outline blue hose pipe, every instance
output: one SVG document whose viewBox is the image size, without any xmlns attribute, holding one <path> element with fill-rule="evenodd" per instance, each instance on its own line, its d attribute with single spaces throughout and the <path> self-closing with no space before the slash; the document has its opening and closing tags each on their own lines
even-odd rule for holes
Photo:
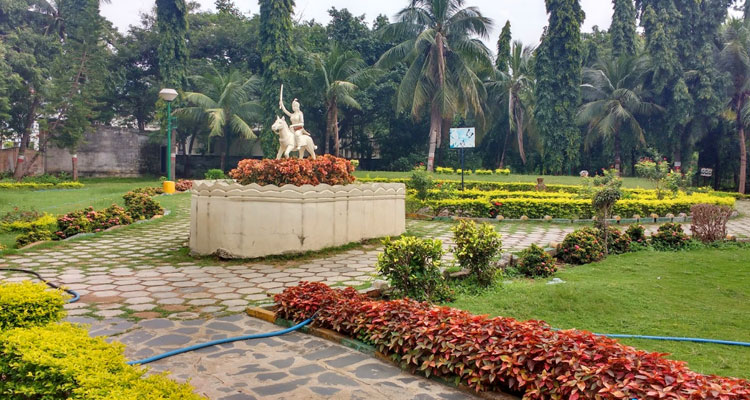
<svg viewBox="0 0 750 400">
<path fill-rule="evenodd" d="M 140 360 L 129 361 L 127 364 L 132 365 L 141 365 L 149 363 L 169 357 L 188 352 L 208 347 L 232 342 L 245 340 L 266 338 L 283 335 L 297 330 L 307 325 L 313 321 L 314 315 L 312 317 L 298 324 L 283 330 L 271 332 L 256 334 L 234 337 L 217 340 L 195 345 L 174 350 L 154 356 Z"/>
<path fill-rule="evenodd" d="M 76 292 L 70 289 L 62 289 L 57 285 L 48 281 L 43 278 L 37 273 L 33 271 L 29 270 L 13 268 L 0 268 L 0 271 L 6 271 L 23 273 L 35 276 L 38 279 L 44 283 L 48 286 L 54 289 L 59 289 L 64 291 L 69 294 L 73 297 L 66 302 L 68 303 L 72 303 L 76 302 L 80 299 L 80 295 Z"/>
</svg>

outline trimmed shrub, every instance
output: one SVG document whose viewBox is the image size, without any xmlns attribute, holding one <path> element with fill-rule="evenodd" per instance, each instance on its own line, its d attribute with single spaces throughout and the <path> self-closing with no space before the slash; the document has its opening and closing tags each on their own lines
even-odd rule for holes
<svg viewBox="0 0 750 400">
<path fill-rule="evenodd" d="M 599 230 L 595 228 L 585 227 L 568 234 L 562 242 L 558 256 L 563 262 L 574 264 L 585 264 L 601 260 L 604 256 L 604 247 Z"/>
<path fill-rule="evenodd" d="M 455 243 L 454 254 L 460 265 L 464 268 L 469 270 L 477 279 L 479 283 L 486 286 L 492 283 L 496 269 L 493 260 L 496 256 L 500 254 L 502 245 L 501 236 L 492 225 L 485 223 L 478 225 L 473 221 L 469 220 L 463 220 L 452 227 Z"/>
<path fill-rule="evenodd" d="M 413 188 L 416 192 L 416 197 L 421 200 L 427 199 L 430 190 L 434 187 L 434 183 L 432 179 L 428 173 L 423 170 L 415 169 L 412 173 L 409 186 Z"/>
<path fill-rule="evenodd" d="M 132 217 L 135 220 L 151 219 L 156 215 L 164 215 L 164 209 L 150 196 L 144 193 L 128 192 L 123 197 L 125 204 L 125 209 Z"/>
<path fill-rule="evenodd" d="M 48 189 L 56 188 L 61 189 L 76 189 L 83 188 L 84 184 L 77 182 L 61 182 L 57 184 L 49 183 L 20 182 L 19 182 L 0 182 L 0 189 L 29 189 L 33 190 Z"/>
<path fill-rule="evenodd" d="M 33 212 L 30 212 L 22 216 L 18 219 L 12 222 L 0 222 L 0 228 L 5 231 L 12 232 L 25 232 L 33 230 L 41 230 L 54 231 L 57 226 L 57 221 L 54 216 L 46 213 L 32 220 L 25 220 L 30 216 L 37 213 Z"/>
<path fill-rule="evenodd" d="M 610 226 L 607 228 L 608 236 L 608 248 L 610 254 L 621 254 L 629 252 L 631 248 L 631 239 L 627 233 L 624 233 L 614 227 Z"/>
<path fill-rule="evenodd" d="M 440 174 L 451 174 L 455 173 L 454 169 L 450 167 L 435 167 L 435 173 Z"/>
<path fill-rule="evenodd" d="M 418 300 L 439 301 L 446 301 L 451 299 L 452 295 L 449 287 L 440 271 L 441 260 L 443 253 L 441 240 L 422 239 L 408 236 L 395 240 L 389 238 L 383 239 L 384 251 L 378 255 L 378 260 L 376 266 L 381 275 L 388 279 L 393 290 L 393 295 L 397 297 L 407 297 Z"/>
<path fill-rule="evenodd" d="M 656 232 L 651 235 L 651 244 L 656 248 L 662 250 L 678 250 L 686 247 L 690 239 L 688 235 L 684 233 L 683 229 L 681 224 L 673 223 L 665 223 L 658 228 Z"/>
<path fill-rule="evenodd" d="M 18 235 L 15 239 L 16 247 L 19 248 L 23 247 L 29 244 L 34 243 L 41 241 L 47 241 L 55 239 L 53 235 L 50 231 L 44 230 L 32 230 L 25 233 Z"/>
<path fill-rule="evenodd" d="M 181 192 L 183 192 L 192 189 L 193 184 L 192 180 L 179 179 L 175 184 L 175 190 Z"/>
<path fill-rule="evenodd" d="M 639 224 L 635 224 L 628 226 L 625 232 L 632 241 L 638 243 L 642 245 L 647 245 L 647 238 L 646 231 L 644 226 Z"/>
<path fill-rule="evenodd" d="M 67 295 L 60 289 L 49 289 L 44 283 L 34 283 L 30 281 L 24 281 L 19 283 L 0 283 L 0 331 L 16 328 L 25 328 L 33 326 L 45 325 L 54 322 L 60 321 L 66 314 L 63 308 L 64 302 Z"/>
<path fill-rule="evenodd" d="M 255 183 L 262 186 L 267 185 L 282 186 L 288 184 L 297 186 L 325 184 L 332 185 L 343 185 L 353 183 L 356 178 L 352 175 L 354 167 L 349 160 L 329 155 L 322 155 L 313 160 L 308 158 L 302 160 L 295 158 L 289 158 L 277 160 L 267 159 L 260 160 L 248 159 L 240 161 L 237 168 L 230 171 L 229 176 L 244 185 Z"/>
<path fill-rule="evenodd" d="M 159 195 L 164 193 L 163 188 L 161 187 L 142 187 L 131 190 L 134 193 L 139 193 L 146 194 L 149 196 L 154 196 Z"/>
<path fill-rule="evenodd" d="M 318 312 L 315 324 L 365 341 L 375 346 L 377 350 L 399 362 L 403 368 L 466 384 L 477 391 L 502 389 L 522 393 L 525 399 L 621 399 L 684 398 L 693 400 L 706 399 L 747 399 L 750 395 L 750 382 L 739 379 L 702 375 L 688 369 L 685 363 L 664 358 L 664 354 L 645 352 L 623 345 L 612 339 L 577 330 L 554 330 L 542 321 L 518 321 L 512 318 L 477 316 L 465 311 L 408 300 L 373 301 L 351 289 L 332 289 L 321 283 L 302 283 L 275 296 L 278 317 L 300 322 Z"/>
<path fill-rule="evenodd" d="M 68 323 L 64 323 L 21 329 L 11 329 L 0 334 L 0 384 L 0 393 L 10 398 L 31 399 L 114 400 L 138 399 L 145 400 L 160 400 L 164 399 L 185 400 L 201 399 L 188 384 L 178 384 L 162 374 L 146 375 L 147 369 L 126 365 L 123 353 L 124 345 L 117 343 L 108 344 L 102 337 L 92 338 L 85 329 Z"/>
<path fill-rule="evenodd" d="M 213 180 L 226 179 L 226 176 L 223 170 L 219 169 L 209 169 L 209 170 L 205 172 L 204 177 L 207 180 Z"/>
<path fill-rule="evenodd" d="M 726 226 L 732 213 L 732 209 L 728 207 L 708 204 L 698 204 L 691 207 L 691 214 L 692 218 L 691 225 L 691 231 L 693 236 L 705 243 L 707 243 L 725 239 L 727 234 Z"/>
<path fill-rule="evenodd" d="M 553 275 L 557 270 L 557 266 L 553 257 L 542 248 L 533 243 L 531 246 L 520 253 L 520 259 L 518 263 L 518 271 L 529 278 L 546 277 Z"/>
</svg>

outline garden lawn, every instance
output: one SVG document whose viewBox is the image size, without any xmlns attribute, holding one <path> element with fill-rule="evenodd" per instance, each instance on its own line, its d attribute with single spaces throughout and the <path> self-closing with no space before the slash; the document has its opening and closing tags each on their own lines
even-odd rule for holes
<svg viewBox="0 0 750 400">
<path fill-rule="evenodd" d="M 560 270 L 555 276 L 565 281 L 565 284 L 547 285 L 549 279 L 529 280 L 519 279 L 507 282 L 476 296 L 462 296 L 450 305 L 479 314 L 512 317 L 521 320 L 535 319 L 547 321 L 553 328 L 573 328 L 602 333 L 695 337 L 750 342 L 750 248 L 736 249 L 707 249 L 679 252 L 657 252 L 647 251 L 610 257 L 602 262 Z M 650 351 L 671 353 L 670 358 L 686 361 L 691 369 L 703 373 L 750 379 L 750 348 L 711 344 L 622 339 L 622 343 Z"/>
<path fill-rule="evenodd" d="M 537 178 L 543 177 L 545 184 L 581 185 L 584 181 L 578 176 L 561 176 L 513 174 L 507 175 L 479 175 L 473 174 L 464 176 L 465 181 L 482 181 L 505 182 L 536 182 Z M 408 172 L 380 171 L 355 171 L 354 174 L 357 178 L 409 178 L 412 173 Z M 653 185 L 646 179 L 630 177 L 623 177 L 623 187 L 628 188 L 641 188 L 652 189 Z M 458 174 L 436 174 L 431 174 L 433 179 L 454 180 L 460 181 L 462 175 Z"/>
<path fill-rule="evenodd" d="M 0 189 L 0 215 L 4 215 L 15 207 L 24 210 L 34 210 L 51 214 L 57 216 L 72 211 L 92 206 L 96 209 L 102 209 L 114 204 L 123 205 L 122 195 L 133 189 L 146 186 L 161 186 L 161 182 L 153 178 L 126 178 L 118 179 L 108 178 L 106 179 L 85 179 L 80 181 L 86 186 L 80 189 L 51 189 L 34 191 L 25 189 L 17 190 Z M 0 243 L 9 248 L 13 246 L 17 233 L 8 233 L 0 232 Z"/>
</svg>

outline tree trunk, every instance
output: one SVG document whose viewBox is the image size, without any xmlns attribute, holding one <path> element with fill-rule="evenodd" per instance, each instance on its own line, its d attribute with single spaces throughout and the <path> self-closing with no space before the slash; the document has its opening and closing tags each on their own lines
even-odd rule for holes
<svg viewBox="0 0 750 400">
<path fill-rule="evenodd" d="M 330 144 L 331 136 L 333 129 L 333 112 L 331 102 L 327 100 L 326 105 L 326 128 L 324 140 L 324 154 L 330 154 Z"/>
<path fill-rule="evenodd" d="M 220 167 L 222 171 L 225 171 L 226 162 L 226 158 L 227 158 L 229 154 L 229 150 L 231 143 L 230 137 L 228 132 L 225 132 L 225 145 L 221 156 L 220 163 L 221 167 Z"/>
<path fill-rule="evenodd" d="M 746 184 L 747 162 L 747 156 L 746 139 L 744 129 L 744 125 L 740 123 L 738 134 L 739 134 L 740 154 L 739 179 L 738 193 L 744 194 L 746 190 Z"/>
<path fill-rule="evenodd" d="M 185 159 L 185 167 L 183 172 L 186 178 L 190 178 L 192 175 L 191 176 L 190 166 L 191 156 L 195 138 L 194 134 L 190 136 L 188 147 L 186 150 Z"/>
<path fill-rule="evenodd" d="M 20 181 L 25 174 L 26 166 L 25 154 L 29 144 L 32 126 L 34 122 L 36 110 L 39 104 L 39 100 L 36 96 L 32 99 L 32 103 L 26 120 L 18 154 L 17 159 L 16 167 L 14 171 L 14 180 Z"/>
<path fill-rule="evenodd" d="M 619 134 L 616 130 L 614 136 L 614 142 L 615 164 L 615 168 L 620 176 L 622 176 L 622 160 L 621 143 L 621 139 Z"/>
<path fill-rule="evenodd" d="M 73 154 L 72 157 L 72 177 L 73 181 L 78 181 L 78 159 L 77 154 Z"/>
<path fill-rule="evenodd" d="M 339 135 L 338 116 L 337 103 L 334 98 L 332 101 L 332 129 L 334 144 L 334 154 L 336 157 L 340 157 L 340 146 Z"/>
<path fill-rule="evenodd" d="M 504 167 L 505 158 L 510 139 L 511 134 L 511 130 L 510 125 L 508 131 L 506 134 L 505 140 L 499 165 L 499 169 L 503 169 Z"/>
<path fill-rule="evenodd" d="M 434 168 L 435 151 L 436 149 L 438 136 L 441 134 L 441 127 L 442 119 L 440 111 L 438 105 L 434 102 L 431 108 L 430 130 L 429 141 L 429 146 L 427 164 L 427 171 L 433 172 Z"/>
</svg>

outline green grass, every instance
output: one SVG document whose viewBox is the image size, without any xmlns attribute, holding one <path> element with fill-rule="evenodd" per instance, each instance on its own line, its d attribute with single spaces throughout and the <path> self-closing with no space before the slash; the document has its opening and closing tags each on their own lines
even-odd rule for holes
<svg viewBox="0 0 750 400">
<path fill-rule="evenodd" d="M 553 327 L 582 329 L 599 333 L 610 333 L 694 337 L 750 342 L 750 267 L 747 262 L 750 257 L 750 248 L 706 249 L 679 252 L 653 252 L 647 251 L 610 257 L 602 262 L 565 269 L 554 275 L 567 283 L 547 286 L 548 278 L 536 281 L 520 279 L 500 285 L 475 296 L 462 296 L 450 305 L 479 314 L 501 315 L 522 320 L 535 319 L 547 321 Z M 750 378 L 750 348 L 723 345 L 623 339 L 623 343 L 642 349 L 671 354 L 670 358 L 686 361 L 693 370 L 703 373 L 746 378 Z"/>
<path fill-rule="evenodd" d="M 518 182 L 536 182 L 536 178 L 543 177 L 546 184 L 554 184 L 577 185 L 582 184 L 582 179 L 578 176 L 561 176 L 539 175 L 531 175 L 511 174 L 509 175 L 465 175 L 464 179 L 468 181 Z M 354 175 L 358 178 L 409 178 L 412 172 L 377 171 L 355 171 Z M 623 180 L 623 187 L 628 188 L 646 188 L 651 189 L 653 186 L 650 181 L 641 178 L 625 177 Z M 461 174 L 431 174 L 434 179 L 457 180 L 461 179 Z"/>
<path fill-rule="evenodd" d="M 0 190 L 0 215 L 3 215 L 17 207 L 24 210 L 34 210 L 57 215 L 92 206 L 96 209 L 102 209 L 114 204 L 123 205 L 122 195 L 135 188 L 147 186 L 161 186 L 160 182 L 154 178 L 123 178 L 119 179 L 107 178 L 105 179 L 85 179 L 80 181 L 86 186 L 80 189 L 55 189 L 34 191 L 30 190 Z M 0 243 L 9 248 L 13 247 L 17 233 L 0 232 Z"/>
</svg>

